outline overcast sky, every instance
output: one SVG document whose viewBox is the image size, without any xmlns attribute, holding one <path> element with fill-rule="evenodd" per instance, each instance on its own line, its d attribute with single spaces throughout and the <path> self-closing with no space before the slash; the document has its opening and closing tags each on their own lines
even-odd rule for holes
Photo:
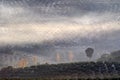
<svg viewBox="0 0 120 80">
<path fill-rule="evenodd" d="M 77 56 L 75 60 L 83 61 L 87 59 L 84 54 L 82 55 L 83 51 L 88 47 L 92 47 L 96 50 L 96 54 L 94 55 L 94 59 L 98 58 L 100 54 L 104 53 L 108 53 L 115 50 L 119 50 L 120 44 L 120 35 L 119 37 L 120 31 L 120 1 L 118 0 L 0 0 L 0 46 L 8 45 L 19 45 L 21 46 L 26 44 L 30 46 L 33 45 L 40 44 L 38 45 L 42 47 L 36 49 L 36 54 L 34 52 L 35 48 L 31 48 L 34 50 L 29 54 L 29 50 L 22 53 L 20 54 L 39 55 L 41 57 L 42 55 L 46 61 L 46 59 L 45 58 L 51 56 L 51 60 L 54 56 L 56 52 L 61 53 L 61 55 L 72 50 L 75 55 L 75 56 L 80 55 L 85 57 L 81 57 L 77 60 Z M 9 63 L 9 59 L 8 60 L 4 65 L 11 65 L 7 63 Z M 0 55 L 6 55 L 9 57 L 9 55 L 4 53 Z M 45 47 L 47 43 L 47 49 L 46 51 Z M 65 60 L 67 60 L 66 55 L 63 56 L 65 56 Z M 1 62 L 2 67 L 3 66 L 3 62 Z M 38 62 L 44 62 L 42 61 L 38 60 L 40 61 Z M 49 54 L 50 55 L 45 55 L 45 54 Z M 12 61 L 15 62 L 15 59 Z M 54 59 L 50 61 L 54 61 Z"/>
</svg>

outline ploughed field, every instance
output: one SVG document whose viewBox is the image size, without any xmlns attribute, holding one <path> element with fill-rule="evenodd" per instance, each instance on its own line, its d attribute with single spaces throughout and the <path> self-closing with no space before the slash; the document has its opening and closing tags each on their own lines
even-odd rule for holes
<svg viewBox="0 0 120 80">
<path fill-rule="evenodd" d="M 0 74 L 0 78 L 4 80 L 4 79 L 8 80 L 6 79 L 23 79 L 23 80 L 25 79 L 32 80 L 30 79 L 35 80 L 33 79 L 40 80 L 45 80 L 43 79 L 51 80 L 49 79 L 55 80 L 53 79 L 58 80 L 58 79 L 61 80 L 66 80 L 67 78 L 67 80 L 71 79 L 69 80 L 76 79 L 104 79 L 108 78 L 106 79 L 119 78 L 120 76 L 120 63 L 114 62 L 78 62 L 76 63 L 71 63 L 55 64 L 46 64 L 34 66 L 22 68 L 16 68 L 16 69 L 9 66 L 9 67 L 1 69 Z"/>
</svg>

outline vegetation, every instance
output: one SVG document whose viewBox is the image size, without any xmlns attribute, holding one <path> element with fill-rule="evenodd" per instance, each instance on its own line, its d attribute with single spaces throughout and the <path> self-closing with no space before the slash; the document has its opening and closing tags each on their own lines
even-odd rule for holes
<svg viewBox="0 0 120 80">
<path fill-rule="evenodd" d="M 72 79 L 70 80 L 75 79 L 96 79 L 113 78 L 119 78 L 120 74 L 120 63 L 110 62 L 82 62 L 78 63 L 74 63 L 58 64 L 47 64 L 35 66 L 28 67 L 22 68 L 16 68 L 18 69 L 13 68 L 10 66 L 6 68 L 1 69 L 0 74 L 0 76 L 2 79 L 7 77 L 7 78 L 11 79 L 10 78 L 14 79 L 13 78 L 19 79 L 19 78 L 23 79 L 23 80 L 27 78 L 27 79 L 31 79 L 33 80 L 36 79 L 41 80 L 46 79 L 51 80 L 49 79 L 54 79 L 58 80 L 58 79 L 62 80 L 69 79 L 67 80 Z M 35 78 L 33 79 L 31 78 Z"/>
</svg>

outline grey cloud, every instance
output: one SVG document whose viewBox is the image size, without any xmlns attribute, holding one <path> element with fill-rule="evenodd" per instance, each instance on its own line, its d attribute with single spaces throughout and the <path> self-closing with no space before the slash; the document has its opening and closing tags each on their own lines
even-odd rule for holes
<svg viewBox="0 0 120 80">
<path fill-rule="evenodd" d="M 48 53 L 50 52 L 51 54 L 53 50 L 54 51 L 58 46 L 59 48 L 62 47 L 60 48 L 64 47 L 62 48 L 67 47 L 65 48 L 70 47 L 75 47 L 86 46 L 87 49 L 87 46 L 93 46 L 97 48 L 97 49 L 101 49 L 98 51 L 104 50 L 108 50 L 110 52 L 115 50 L 113 49 L 119 49 L 119 44 L 118 44 L 120 41 L 120 36 L 119 38 L 120 30 L 114 30 L 116 31 L 104 32 L 100 32 L 102 33 L 98 35 L 98 34 L 93 35 L 95 36 L 90 36 L 94 33 L 89 33 L 92 34 L 88 36 L 84 36 L 82 37 L 78 35 L 76 36 L 73 35 L 72 37 L 72 35 L 69 37 L 64 36 L 61 40 L 61 37 L 59 40 L 59 38 L 51 40 L 47 40 L 41 43 L 31 43 L 27 44 L 27 43 L 15 45 L 11 44 L 13 45 L 9 45 L 1 46 L 0 53 L 7 53 L 3 51 L 7 51 L 7 48 L 12 54 L 12 50 L 15 51 L 22 51 L 26 53 L 32 53 L 30 54 L 34 53 L 46 56 L 48 55 L 52 55 Z"/>
<path fill-rule="evenodd" d="M 79 17 L 77 18 L 81 19 L 81 17 L 86 16 L 92 13 L 95 16 L 93 17 L 103 16 L 106 12 L 113 16 L 114 17 L 108 16 L 114 19 L 116 19 L 115 15 L 113 14 L 119 14 L 120 10 L 120 2 L 116 0 L 117 1 L 111 1 L 109 0 L 109 2 L 94 0 L 74 0 L 76 1 L 70 0 L 38 0 L 14 0 L 10 1 L 8 0 L 4 0 L 2 4 L 2 2 L 0 3 L 4 6 L 2 7 L 6 7 L 6 10 L 12 10 L 14 11 L 10 11 L 15 13 L 15 11 L 18 12 L 8 19 L 5 19 L 3 16 L 1 23 L 11 23 L 9 22 L 17 23 L 15 22 L 20 23 L 20 22 L 23 23 L 41 22 L 58 21 L 73 21 L 69 19 L 71 19 L 75 17 Z M 24 12 L 19 13 L 20 9 L 24 10 L 22 11 Z M 103 20 L 105 19 L 102 19 L 99 21 Z M 6 16 L 8 17 L 11 15 Z M 120 15 L 116 15 L 119 16 L 120 16 Z M 9 14 L 8 12 L 7 14 Z"/>
</svg>

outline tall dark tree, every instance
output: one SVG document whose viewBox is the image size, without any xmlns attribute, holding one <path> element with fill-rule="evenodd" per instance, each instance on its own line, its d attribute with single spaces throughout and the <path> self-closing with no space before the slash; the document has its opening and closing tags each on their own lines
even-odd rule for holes
<svg viewBox="0 0 120 80">
<path fill-rule="evenodd" d="M 86 55 L 88 58 L 92 58 L 94 51 L 94 49 L 92 48 L 87 48 L 85 51 Z"/>
</svg>

